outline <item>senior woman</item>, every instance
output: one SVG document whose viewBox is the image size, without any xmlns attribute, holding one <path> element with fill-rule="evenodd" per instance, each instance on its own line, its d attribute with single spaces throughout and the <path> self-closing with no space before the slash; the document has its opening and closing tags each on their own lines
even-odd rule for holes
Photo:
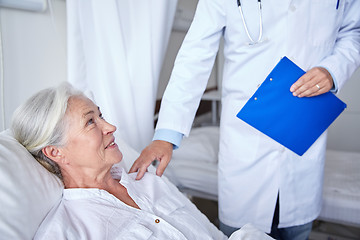
<svg viewBox="0 0 360 240">
<path fill-rule="evenodd" d="M 58 87 L 43 90 L 33 96 L 15 111 L 12 122 L 12 130 L 16 139 L 48 170 L 60 178 L 63 182 L 65 187 L 61 201 L 49 212 L 35 235 L 34 239 L 185 239 L 228 239 L 202 213 L 165 178 L 147 172 L 141 180 L 135 180 L 136 173 L 128 174 L 116 164 L 122 160 L 122 155 L 115 141 L 114 134 L 116 127 L 108 123 L 103 117 L 99 108 L 81 92 L 76 90 L 67 82 Z M 229 239 L 271 239 L 266 235 L 249 225 L 234 233 Z"/>
<path fill-rule="evenodd" d="M 63 182 L 65 188 L 61 202 L 51 210 L 36 233 L 35 239 L 227 239 L 203 214 L 198 211 L 194 205 L 166 180 L 150 173 L 146 174 L 144 179 L 135 182 L 136 174 L 127 174 L 124 170 L 112 166 L 122 160 L 122 154 L 117 145 L 113 134 L 117 128 L 104 120 L 100 110 L 91 100 L 68 84 L 63 84 L 56 88 L 45 89 L 36 94 L 16 110 L 13 117 L 12 128 L 15 138 L 47 169 L 58 176 Z"/>
</svg>

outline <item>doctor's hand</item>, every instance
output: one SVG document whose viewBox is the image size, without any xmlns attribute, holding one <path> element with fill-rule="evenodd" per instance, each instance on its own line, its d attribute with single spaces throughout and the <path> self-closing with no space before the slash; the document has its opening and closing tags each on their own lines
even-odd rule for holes
<svg viewBox="0 0 360 240">
<path fill-rule="evenodd" d="M 161 176 L 165 170 L 172 156 L 173 144 L 165 141 L 159 140 L 155 140 L 150 144 L 142 151 L 140 155 L 133 164 L 128 173 L 138 172 L 136 180 L 140 180 L 143 177 L 149 166 L 154 160 L 158 160 L 160 162 L 158 166 L 156 171 L 156 175 Z"/>
<path fill-rule="evenodd" d="M 324 68 L 320 67 L 314 67 L 307 72 L 301 77 L 291 86 L 290 90 L 293 94 L 294 96 L 301 97 L 310 97 L 319 95 L 327 92 L 330 91 L 333 86 L 333 80 L 330 73 Z"/>
</svg>

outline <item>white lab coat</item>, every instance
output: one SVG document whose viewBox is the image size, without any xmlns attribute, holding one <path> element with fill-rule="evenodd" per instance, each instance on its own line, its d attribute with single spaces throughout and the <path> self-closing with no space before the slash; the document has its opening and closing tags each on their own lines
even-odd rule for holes
<svg viewBox="0 0 360 240">
<path fill-rule="evenodd" d="M 269 233 L 278 192 L 280 196 L 280 228 L 299 225 L 312 221 L 318 216 L 321 208 L 321 200 L 324 158 L 326 143 L 326 131 L 301 158 L 240 120 L 235 116 L 280 59 L 285 55 L 305 70 L 318 66 L 325 67 L 332 75 L 339 90 L 360 64 L 360 28 L 359 18 L 360 0 L 341 0 L 336 10 L 337 0 L 272 0 L 262 1 L 263 34 L 262 42 L 254 45 L 248 45 L 249 40 L 245 32 L 236 0 L 200 0 L 191 26 L 177 57 L 171 78 L 163 97 L 157 129 L 170 129 L 188 135 L 202 94 L 205 88 L 217 52 L 220 37 L 224 36 L 224 50 L 225 60 L 222 91 L 222 104 L 218 177 L 219 181 L 219 217 L 222 222 L 233 227 L 239 227 L 249 222 Z M 257 39 L 259 32 L 259 14 L 256 1 L 242 0 L 242 6 L 246 22 L 252 39 Z"/>
</svg>

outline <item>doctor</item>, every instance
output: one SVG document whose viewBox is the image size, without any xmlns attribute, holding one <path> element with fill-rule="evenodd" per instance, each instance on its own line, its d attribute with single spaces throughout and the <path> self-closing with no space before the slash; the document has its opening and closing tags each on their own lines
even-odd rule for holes
<svg viewBox="0 0 360 240">
<path fill-rule="evenodd" d="M 138 180 L 142 177 L 148 165 L 155 159 L 160 161 L 156 174 L 161 175 L 169 162 L 172 154 L 173 147 L 178 147 L 183 136 L 188 136 L 199 102 L 204 91 L 218 50 L 220 38 L 224 36 L 224 50 L 225 62 L 222 86 L 222 105 L 218 178 L 219 184 L 219 209 L 220 227 L 227 235 L 249 222 L 278 239 L 307 239 L 311 230 L 312 222 L 320 212 L 326 140 L 326 131 L 301 158 L 297 155 L 238 119 L 236 115 L 281 58 L 285 55 L 307 72 L 289 89 L 296 97 L 311 97 L 331 91 L 338 92 L 360 63 L 360 0 L 265 0 L 199 0 L 194 20 L 178 54 L 173 71 L 162 101 L 159 118 L 153 141 L 143 152 L 129 172 L 138 171 Z"/>
</svg>

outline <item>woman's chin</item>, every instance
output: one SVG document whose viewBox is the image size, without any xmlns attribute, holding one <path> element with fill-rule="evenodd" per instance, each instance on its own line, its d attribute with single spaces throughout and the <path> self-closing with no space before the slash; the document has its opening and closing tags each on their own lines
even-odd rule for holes
<svg viewBox="0 0 360 240">
<path fill-rule="evenodd" d="M 116 162 L 114 163 L 118 163 L 122 161 L 123 157 L 122 153 L 119 151 L 118 155 L 115 160 Z"/>
</svg>

